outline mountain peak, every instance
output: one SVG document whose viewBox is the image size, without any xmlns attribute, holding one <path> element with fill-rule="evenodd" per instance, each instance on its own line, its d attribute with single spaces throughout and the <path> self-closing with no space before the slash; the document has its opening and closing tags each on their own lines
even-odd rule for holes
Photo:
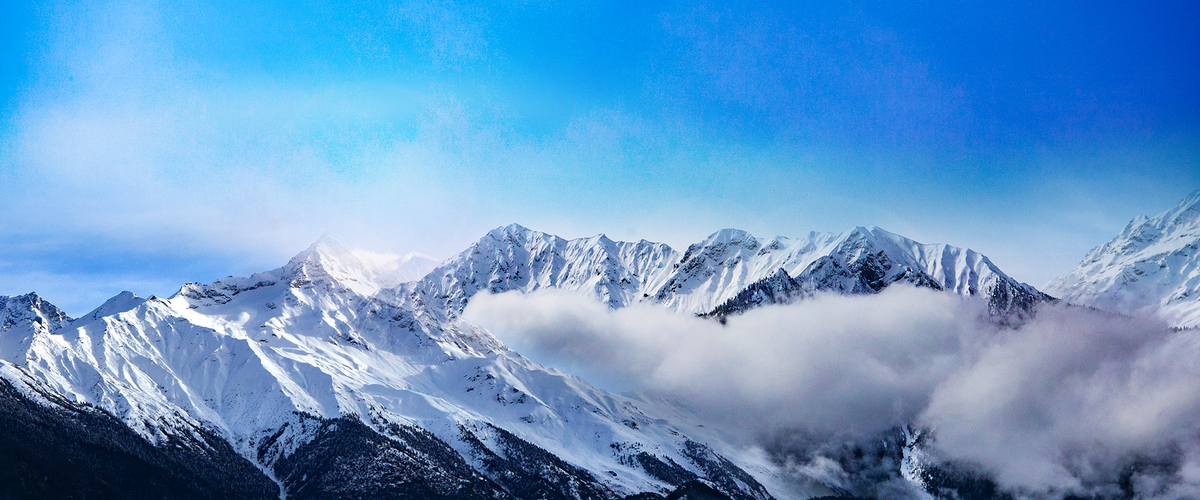
<svg viewBox="0 0 1200 500">
<path fill-rule="evenodd" d="M 527 228 L 514 222 L 506 226 L 498 227 L 490 231 L 478 241 L 477 245 L 490 246 L 496 244 L 488 242 L 500 242 L 501 245 L 512 245 L 523 246 L 532 240 L 544 239 L 548 237 L 555 238 L 554 236 Z"/>
<path fill-rule="evenodd" d="M 1163 218 L 1161 223 L 1164 228 L 1177 227 L 1184 229 L 1188 229 L 1200 227 L 1200 190 L 1196 190 L 1186 197 L 1172 209 L 1159 216 Z"/>
<path fill-rule="evenodd" d="M 496 237 L 515 235 L 525 235 L 536 232 L 517 223 L 512 223 L 505 226 L 498 227 L 488 232 L 488 235 Z"/>
<path fill-rule="evenodd" d="M 601 243 L 611 243 L 614 241 L 605 234 L 603 233 L 599 233 L 595 235 L 587 238 L 585 240 Z"/>
<path fill-rule="evenodd" d="M 1057 295 L 1070 302 L 1122 313 L 1153 309 L 1174 326 L 1187 327 L 1200 326 L 1200 275 L 1200 255 L 1195 251 L 1200 244 L 1200 189 L 1190 194 L 1173 207 L 1152 217 L 1139 216 L 1130 221 L 1115 238 L 1091 250 L 1074 270 L 1049 282 L 1045 287 L 1049 293 Z"/>
<path fill-rule="evenodd" d="M 726 243 L 740 245 L 743 243 L 750 242 L 757 246 L 757 239 L 747 231 L 733 228 L 724 228 L 714 233 L 708 237 L 704 243 L 707 245 L 719 243 Z"/>
<path fill-rule="evenodd" d="M 864 226 L 857 226 L 850 230 L 844 233 L 848 238 L 852 237 L 867 238 L 865 237 L 894 239 L 900 235 L 898 235 L 874 225 L 868 225 Z"/>
<path fill-rule="evenodd" d="M 299 255 L 316 255 L 331 258 L 337 258 L 350 252 L 348 248 L 333 236 L 326 232 L 304 251 Z"/>
<path fill-rule="evenodd" d="M 1191 193 L 1186 197 L 1182 200 L 1178 206 L 1182 207 L 1186 206 L 1188 207 L 1200 205 L 1200 188 Z"/>
<path fill-rule="evenodd" d="M 101 317 L 118 314 L 135 308 L 148 300 L 139 297 L 131 291 L 122 291 L 121 293 L 109 299 L 100 306 L 79 319 L 95 320 Z"/>
<path fill-rule="evenodd" d="M 370 295 L 382 288 L 392 287 L 404 282 L 418 279 L 436 266 L 437 260 L 414 252 L 404 255 L 370 252 L 350 248 L 326 233 L 308 248 L 295 256 L 282 269 L 282 278 L 290 280 L 307 280 L 317 282 L 335 282 L 363 295 Z"/>
<path fill-rule="evenodd" d="M 0 296 L 0 330 L 5 330 L 24 321 L 32 321 L 43 324 L 51 331 L 56 330 L 64 323 L 71 320 L 66 314 L 57 307 L 41 298 L 35 291 L 24 295 L 16 296 Z"/>
<path fill-rule="evenodd" d="M 289 275 L 293 274 L 297 277 L 302 277 L 315 273 L 328 272 L 327 267 L 342 267 L 337 265 L 340 260 L 349 253 L 345 246 L 327 234 L 322 236 L 310 246 L 292 258 L 284 268 Z"/>
</svg>

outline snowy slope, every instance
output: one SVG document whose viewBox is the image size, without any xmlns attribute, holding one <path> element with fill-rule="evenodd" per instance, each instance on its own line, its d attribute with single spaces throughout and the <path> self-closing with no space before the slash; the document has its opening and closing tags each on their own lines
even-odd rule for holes
<svg viewBox="0 0 1200 500">
<path fill-rule="evenodd" d="M 540 366 L 510 350 L 482 328 L 385 299 L 376 267 L 325 238 L 278 269 L 245 277 L 184 286 L 172 299 L 142 299 L 125 292 L 78 320 L 69 321 L 52 307 L 30 296 L 4 299 L 15 320 L 0 344 L 0 374 L 15 385 L 52 392 L 74 403 L 103 408 L 155 443 L 183 434 L 200 441 L 208 431 L 227 439 L 240 454 L 279 478 L 287 490 L 310 478 L 298 465 L 328 463 L 300 453 L 343 453 L 347 450 L 312 444 L 341 441 L 353 421 L 418 451 L 400 456 L 437 456 L 436 447 L 447 445 L 476 471 L 447 477 L 447 485 L 469 482 L 477 493 L 493 482 L 508 491 L 564 488 L 560 497 L 584 496 L 614 498 L 643 491 L 666 492 L 688 479 L 704 478 L 737 498 L 770 498 L 754 478 L 636 400 L 598 390 L 583 380 Z M 560 247 L 570 258 L 629 259 L 628 249 L 599 240 L 586 248 Z M 565 271 L 556 278 L 575 279 L 603 292 L 602 278 Z M 444 461 L 409 474 L 415 478 L 453 468 Z M 364 457 L 364 463 L 377 463 L 380 457 Z"/>
<path fill-rule="evenodd" d="M 1200 211 L 1200 191 L 1196 191 L 1181 201 L 1178 205 L 1153 217 L 1140 216 L 1134 219 L 1112 240 L 1090 251 L 1075 269 L 1045 285 L 1045 290 L 1069 302 L 1121 313 L 1140 313 L 1157 314 L 1176 327 L 1200 327 Z"/>
</svg>

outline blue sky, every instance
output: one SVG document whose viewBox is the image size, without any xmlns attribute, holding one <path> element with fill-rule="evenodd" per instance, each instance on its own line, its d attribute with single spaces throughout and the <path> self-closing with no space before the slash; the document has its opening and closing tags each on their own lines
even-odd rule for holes
<svg viewBox="0 0 1200 500">
<path fill-rule="evenodd" d="M 770 237 L 874 224 L 924 242 L 942 242 L 979 249 L 1016 278 L 1038 285 L 1071 269 L 1088 249 L 1112 237 L 1131 217 L 1163 211 L 1200 186 L 1200 11 L 1195 2 L 735 2 L 289 2 L 6 2 L 0 16 L 0 295 L 36 291 L 77 315 L 122 290 L 169 296 L 181 284 L 277 267 L 326 232 L 366 249 L 449 257 L 491 228 L 513 222 L 568 237 L 605 233 L 617 239 L 646 238 L 682 247 L 726 226 Z"/>
</svg>

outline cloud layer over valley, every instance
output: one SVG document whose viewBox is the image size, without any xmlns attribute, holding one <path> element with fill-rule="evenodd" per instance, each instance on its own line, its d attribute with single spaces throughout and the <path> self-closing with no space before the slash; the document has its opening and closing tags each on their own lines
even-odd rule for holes
<svg viewBox="0 0 1200 500">
<path fill-rule="evenodd" d="M 956 464 L 957 470 L 980 470 L 1017 496 L 1057 498 L 1070 494 L 1148 498 L 1195 498 L 1200 492 L 1200 423 L 1194 417 L 1200 409 L 1200 338 L 1194 330 L 1173 331 L 1152 320 L 1114 316 L 1079 308 L 1044 306 L 1035 319 L 1013 329 L 989 322 L 982 304 L 947 294 L 894 286 L 874 296 L 821 296 L 792 305 L 764 307 L 729 319 L 725 325 L 648 306 L 614 310 L 559 290 L 476 296 L 464 316 L 492 330 L 509 345 L 536 360 L 579 375 L 610 389 L 658 392 L 697 410 L 698 417 L 724 427 L 769 451 L 785 469 L 860 493 L 879 494 L 855 484 L 837 451 L 847 442 L 868 444 L 899 428 L 932 429 L 923 452 L 935 462 Z"/>
</svg>

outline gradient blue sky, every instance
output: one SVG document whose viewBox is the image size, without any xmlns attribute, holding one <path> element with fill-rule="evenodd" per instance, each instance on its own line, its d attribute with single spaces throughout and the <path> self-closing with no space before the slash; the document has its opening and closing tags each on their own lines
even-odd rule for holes
<svg viewBox="0 0 1200 500">
<path fill-rule="evenodd" d="M 275 268 L 326 232 L 363 249 L 449 257 L 491 228 L 513 222 L 571 238 L 604 232 L 615 239 L 652 239 L 682 247 L 726 226 L 770 237 L 874 224 L 924 242 L 942 242 L 979 249 L 1015 278 L 1038 285 L 1071 269 L 1088 249 L 1110 238 L 1134 215 L 1160 212 L 1200 186 L 1200 11 L 1197 2 L 618 2 L 301 2 L 293 3 L 92 1 L 4 3 L 0 20 L 0 295 L 37 291 L 77 315 L 122 290 L 169 296 L 182 283 Z"/>
</svg>

